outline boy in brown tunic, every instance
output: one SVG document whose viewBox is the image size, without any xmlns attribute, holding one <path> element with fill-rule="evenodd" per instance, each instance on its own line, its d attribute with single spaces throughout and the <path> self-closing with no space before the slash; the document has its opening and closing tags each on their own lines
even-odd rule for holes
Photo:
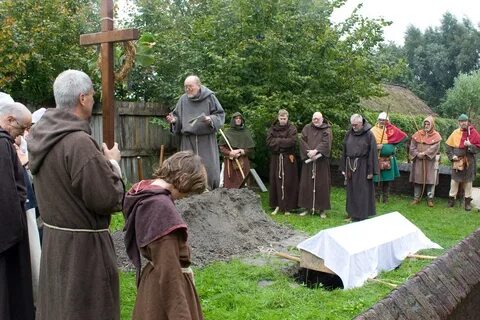
<svg viewBox="0 0 480 320">
<path fill-rule="evenodd" d="M 207 183 L 206 171 L 199 156 L 194 155 L 191 151 L 183 151 L 175 154 L 164 162 L 161 168 L 155 173 L 156 179 L 152 180 L 144 180 L 134 185 L 127 194 L 124 204 L 124 213 L 126 220 L 126 226 L 125 243 L 127 252 L 137 270 L 137 283 L 138 291 L 133 314 L 133 319 L 144 320 L 160 320 L 185 319 L 198 320 L 203 319 L 200 302 L 195 289 L 193 275 L 191 269 L 190 248 L 187 242 L 187 226 L 174 204 L 174 200 L 178 199 L 193 193 L 201 193 L 206 189 Z M 140 254 L 149 261 L 142 271 Z"/>
</svg>

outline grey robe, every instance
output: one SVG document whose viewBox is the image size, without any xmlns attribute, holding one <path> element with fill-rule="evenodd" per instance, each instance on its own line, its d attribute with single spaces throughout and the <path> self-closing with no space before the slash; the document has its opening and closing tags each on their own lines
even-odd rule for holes
<svg viewBox="0 0 480 320">
<path fill-rule="evenodd" d="M 474 145 L 471 145 L 467 148 L 454 148 L 446 144 L 446 152 L 448 157 L 451 162 L 454 155 L 459 157 L 466 156 L 469 164 L 467 168 L 461 171 L 455 170 L 452 169 L 451 175 L 451 179 L 458 182 L 470 182 L 475 180 L 476 174 L 476 153 L 478 152 L 479 148 Z"/>
<path fill-rule="evenodd" d="M 371 125 L 364 120 L 364 126 L 359 132 L 355 132 L 351 128 L 346 135 L 343 144 L 343 152 L 340 170 L 346 174 L 346 210 L 349 216 L 354 220 L 362 220 L 368 217 L 376 214 L 374 184 L 373 179 L 367 179 L 367 175 L 371 174 L 375 175 L 379 174 L 377 155 L 377 147 L 374 135 L 370 131 Z"/>
<path fill-rule="evenodd" d="M 313 210 L 326 210 L 330 209 L 330 187 L 331 183 L 330 166 L 330 158 L 332 139 L 332 132 L 330 126 L 326 123 L 322 123 L 320 127 L 316 127 L 310 123 L 303 128 L 300 143 L 300 153 L 302 161 L 302 168 L 299 188 L 298 205 L 300 207 Z M 307 150 L 312 150 L 315 149 L 322 154 L 321 158 L 307 164 L 304 161 L 308 159 L 307 154 Z"/>
<path fill-rule="evenodd" d="M 219 186 L 220 178 L 220 164 L 219 153 L 216 136 L 216 132 L 224 125 L 225 117 L 224 110 L 212 91 L 202 85 L 200 92 L 197 97 L 190 98 L 185 94 L 181 96 L 172 114 L 176 117 L 176 121 L 172 126 L 172 132 L 181 136 L 181 141 L 180 150 L 190 150 L 200 156 L 206 168 L 208 176 L 208 185 L 210 189 L 214 189 Z M 203 115 L 211 117 L 212 122 L 208 123 L 200 120 L 192 121 L 197 117 Z"/>
<path fill-rule="evenodd" d="M 30 158 L 30 167 L 33 174 L 36 194 L 44 226 L 39 288 L 39 298 L 37 302 L 37 320 L 83 319 L 109 319 L 116 320 L 120 318 L 119 297 L 119 283 L 114 246 L 108 228 L 112 213 L 121 209 L 124 192 L 123 183 L 120 176 L 112 169 L 110 162 L 106 160 L 96 142 L 90 135 L 89 123 L 64 110 L 58 109 L 48 109 L 40 121 L 32 129 L 27 139 Z M 75 229 L 76 231 L 59 230 L 46 225 L 57 227 Z M 108 229 L 100 232 L 85 232 L 78 229 L 99 230 Z"/>
</svg>

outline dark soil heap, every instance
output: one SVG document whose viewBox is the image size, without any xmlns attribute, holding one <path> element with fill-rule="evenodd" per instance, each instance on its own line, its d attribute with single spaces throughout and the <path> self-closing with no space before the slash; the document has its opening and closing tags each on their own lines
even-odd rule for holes
<svg viewBox="0 0 480 320">
<path fill-rule="evenodd" d="M 188 225 L 189 241 L 192 248 L 192 260 L 194 265 L 203 266 L 215 261 L 224 261 L 236 256 L 243 256 L 258 253 L 260 247 L 282 250 L 289 245 L 296 245 L 299 238 L 307 238 L 298 233 L 273 221 L 266 215 L 261 206 L 260 197 L 254 192 L 248 189 L 225 189 L 221 188 L 213 191 L 176 201 L 176 205 Z M 132 270 L 133 266 L 129 262 L 125 252 L 123 241 L 123 232 L 116 232 L 113 236 L 119 262 L 119 267 Z"/>
</svg>

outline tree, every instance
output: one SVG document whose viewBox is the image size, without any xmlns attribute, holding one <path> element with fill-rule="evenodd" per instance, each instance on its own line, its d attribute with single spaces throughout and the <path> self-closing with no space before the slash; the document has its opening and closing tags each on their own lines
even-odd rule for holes
<svg viewBox="0 0 480 320">
<path fill-rule="evenodd" d="M 336 138 L 334 150 L 338 153 L 343 135 L 343 127 L 347 125 L 350 114 L 359 111 L 359 98 L 382 94 L 380 82 L 392 72 L 390 66 L 375 63 L 374 54 L 383 39 L 383 27 L 389 24 L 382 20 L 373 20 L 362 17 L 355 12 L 345 21 L 335 25 L 331 23 L 330 16 L 335 7 L 341 6 L 346 1 L 280 0 L 250 1 L 246 0 L 164 1 L 160 0 L 138 0 L 137 4 L 139 13 L 132 25 L 156 35 L 156 44 L 153 48 L 156 62 L 149 68 L 137 67 L 132 76 L 132 91 L 136 99 L 158 101 L 172 105 L 182 92 L 181 84 L 187 74 L 196 72 L 210 89 L 214 90 L 228 113 L 242 110 L 254 132 L 257 143 L 257 165 L 265 166 L 267 157 L 264 141 L 266 130 L 271 124 L 280 108 L 289 110 L 291 120 L 301 128 L 310 121 L 313 112 L 319 110 L 333 123 Z M 149 83 L 140 81 L 141 91 L 135 83 L 148 73 Z"/>
<path fill-rule="evenodd" d="M 456 118 L 461 113 L 467 113 L 473 118 L 478 120 L 480 117 L 480 71 L 478 70 L 468 74 L 461 74 L 455 79 L 453 87 L 447 90 L 446 99 L 442 104 L 440 109 L 444 115 Z"/>
<path fill-rule="evenodd" d="M 16 100 L 35 105 L 53 105 L 52 82 L 61 71 L 71 68 L 81 69 L 89 73 L 89 61 L 94 60 L 95 50 L 91 48 L 84 48 L 79 46 L 79 34 L 95 31 L 98 25 L 98 16 L 94 13 L 98 12 L 98 1 L 90 0 L 46 0 L 42 1 L 30 0 L 15 1 L 11 0 L 0 1 L 0 21 L 2 28 L 0 35 L 0 89 L 9 92 Z"/>
</svg>

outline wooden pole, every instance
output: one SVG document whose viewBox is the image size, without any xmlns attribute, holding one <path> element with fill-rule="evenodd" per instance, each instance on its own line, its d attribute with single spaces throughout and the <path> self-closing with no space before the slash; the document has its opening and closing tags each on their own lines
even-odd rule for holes
<svg viewBox="0 0 480 320">
<path fill-rule="evenodd" d="M 436 256 L 423 255 L 411 254 L 406 257 L 410 258 L 423 259 L 429 260 L 433 260 L 437 258 Z"/>
<path fill-rule="evenodd" d="M 227 138 L 222 129 L 219 129 L 219 131 L 225 140 L 227 144 L 227 145 L 232 152 L 233 150 L 233 149 L 230 144 Z M 245 175 L 241 166 L 240 163 L 237 158 L 234 158 L 237 165 L 239 169 L 243 179 L 245 179 Z"/>
<path fill-rule="evenodd" d="M 159 166 L 161 167 L 163 163 L 164 157 L 164 145 L 162 144 L 160 148 L 159 162 Z"/>
<path fill-rule="evenodd" d="M 142 158 L 139 156 L 137 156 L 137 168 L 139 181 L 143 180 L 144 178 L 143 173 Z"/>
<path fill-rule="evenodd" d="M 113 65 L 114 61 L 113 50 L 113 43 L 111 42 L 101 43 L 101 52 L 102 62 L 101 67 L 102 89 L 103 122 L 103 141 L 107 144 L 108 148 L 112 148 L 114 144 L 114 121 L 115 117 L 114 102 L 114 72 Z M 101 31 L 105 32 L 113 30 L 113 0 L 103 0 L 101 7 Z"/>
<path fill-rule="evenodd" d="M 280 252 L 275 252 L 274 254 L 277 256 L 293 261 L 295 261 L 299 263 L 301 262 L 301 258 L 299 257 L 293 256 L 286 253 Z"/>
</svg>

